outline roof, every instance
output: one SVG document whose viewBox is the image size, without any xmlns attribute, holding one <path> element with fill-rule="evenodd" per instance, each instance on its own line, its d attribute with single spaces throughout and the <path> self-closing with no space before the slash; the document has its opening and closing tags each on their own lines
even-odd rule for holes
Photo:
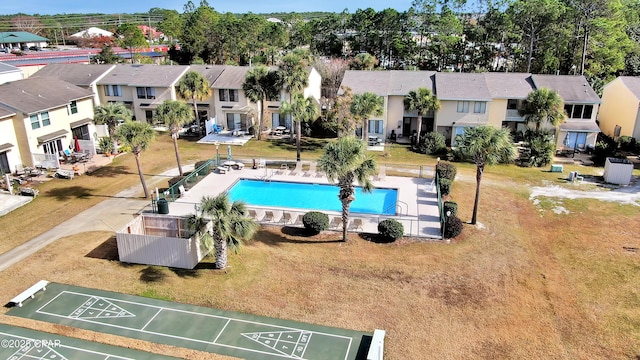
<svg viewBox="0 0 640 360">
<path fill-rule="evenodd" d="M 536 88 L 545 87 L 557 91 L 558 93 L 565 103 L 587 103 L 600 104 L 600 98 L 592 88 L 584 76 L 558 75 L 532 75 L 531 77 Z"/>
<path fill-rule="evenodd" d="M 433 75 L 436 73 L 432 71 L 402 71 L 398 70 L 382 71 L 369 71 L 347 70 L 342 81 L 341 86 L 349 87 L 354 94 L 369 92 L 382 96 L 405 96 L 411 91 L 420 88 L 427 88 L 433 92 Z"/>
<path fill-rule="evenodd" d="M 483 73 L 436 73 L 435 77 L 436 81 L 436 95 L 439 100 L 467 100 L 490 101 L 492 98 Z"/>
<path fill-rule="evenodd" d="M 565 121 L 559 125 L 559 129 L 564 131 L 579 132 L 586 132 L 590 133 L 594 132 L 597 133 L 601 131 L 598 125 L 593 120 L 589 121 L 581 120 L 576 121 Z"/>
<path fill-rule="evenodd" d="M 388 94 L 390 79 L 390 71 L 370 71 L 346 70 L 343 79 L 341 83 L 341 87 L 347 87 L 351 89 L 354 94 L 369 92 L 382 96 L 387 96 Z"/>
<path fill-rule="evenodd" d="M 640 99 L 640 77 L 622 76 L 618 77 L 623 83 L 636 97 L 636 98 Z"/>
<path fill-rule="evenodd" d="M 114 65 L 104 64 L 62 64 L 49 64 L 35 73 L 34 76 L 48 76 L 57 78 L 82 87 L 87 87 L 93 84 L 107 73 L 114 67 Z"/>
<path fill-rule="evenodd" d="M 96 27 L 91 27 L 87 29 L 70 35 L 70 37 L 93 37 L 104 36 L 109 37 L 113 36 L 113 33 Z"/>
<path fill-rule="evenodd" d="M 9 109 L 5 108 L 1 106 L 0 107 L 0 119 L 14 115 L 15 115 L 15 111 L 13 111 Z"/>
<path fill-rule="evenodd" d="M 226 67 L 225 65 L 190 65 L 189 71 L 195 71 L 199 73 L 203 76 L 208 80 L 210 85 L 213 85 L 220 75 L 222 74 Z"/>
<path fill-rule="evenodd" d="M 44 42 L 50 40 L 38 35 L 27 32 L 0 32 L 0 43 L 9 43 L 32 42 Z"/>
<path fill-rule="evenodd" d="M 93 95 L 91 91 L 77 86 L 62 80 L 50 77 L 33 76 L 26 79 L 7 83 L 0 85 L 0 103 L 8 108 L 28 114 L 64 106 L 72 101 L 87 98 L 92 98 Z"/>
<path fill-rule="evenodd" d="M 98 81 L 98 85 L 121 85 L 134 86 L 157 87 L 172 87 L 184 74 L 188 70 L 189 66 L 183 65 L 163 65 L 141 64 L 117 64 L 108 74 Z"/>
<path fill-rule="evenodd" d="M 247 72 L 251 69 L 251 67 L 243 66 L 225 66 L 224 70 L 212 85 L 212 88 L 223 89 L 242 89 L 242 84 L 244 83 Z"/>
<path fill-rule="evenodd" d="M 534 88 L 534 85 L 531 79 L 531 74 L 527 73 L 513 73 L 492 72 L 484 74 L 487 86 L 493 99 L 525 99 Z"/>
</svg>

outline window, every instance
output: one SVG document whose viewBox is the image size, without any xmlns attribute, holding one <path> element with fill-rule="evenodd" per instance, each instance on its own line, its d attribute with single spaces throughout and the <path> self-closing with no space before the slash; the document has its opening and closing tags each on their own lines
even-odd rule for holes
<svg viewBox="0 0 640 360">
<path fill-rule="evenodd" d="M 478 113 L 483 114 L 486 112 L 486 102 L 477 102 L 477 100 L 474 104 L 474 113 Z"/>
<path fill-rule="evenodd" d="M 569 104 L 565 104 L 565 112 L 568 117 L 574 119 L 590 119 L 593 113 L 593 105 Z"/>
<path fill-rule="evenodd" d="M 73 100 L 75 101 L 71 101 L 69 106 L 68 109 L 68 113 L 69 115 L 78 113 L 77 105 L 77 101 Z"/>
<path fill-rule="evenodd" d="M 155 99 L 155 88 L 147 87 L 137 87 L 136 90 L 138 99 Z"/>
<path fill-rule="evenodd" d="M 467 101 L 458 101 L 457 104 L 457 112 L 460 113 L 468 113 L 469 111 L 469 102 Z"/>
<path fill-rule="evenodd" d="M 231 102 L 237 102 L 238 100 L 238 90 L 236 89 L 219 89 L 219 93 L 220 101 Z"/>
<path fill-rule="evenodd" d="M 384 133 L 383 126 L 383 120 L 369 120 L 369 133 L 376 133 L 380 134 Z"/>
<path fill-rule="evenodd" d="M 41 113 L 40 114 L 41 119 L 42 123 L 42 126 L 46 126 L 50 125 L 50 120 L 48 112 L 43 112 Z"/>
<path fill-rule="evenodd" d="M 41 127 L 38 116 L 38 114 L 34 114 L 30 116 L 31 125 L 32 129 L 37 129 Z"/>
<path fill-rule="evenodd" d="M 107 96 L 111 96 L 118 97 L 122 96 L 121 87 L 120 85 L 106 85 L 105 88 L 105 93 Z"/>
<path fill-rule="evenodd" d="M 518 100 L 516 99 L 508 99 L 507 104 L 507 109 L 510 110 L 517 110 L 518 108 Z"/>
<path fill-rule="evenodd" d="M 32 129 L 38 129 L 38 128 L 50 125 L 50 120 L 48 112 L 45 112 L 47 111 L 39 113 L 30 115 L 30 120 Z"/>
</svg>

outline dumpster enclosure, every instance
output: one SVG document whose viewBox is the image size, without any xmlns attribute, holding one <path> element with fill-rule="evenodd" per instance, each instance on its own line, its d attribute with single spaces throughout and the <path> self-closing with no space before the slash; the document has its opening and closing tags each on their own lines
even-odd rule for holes
<svg viewBox="0 0 640 360">
<path fill-rule="evenodd" d="M 613 184 L 622 185 L 629 185 L 631 180 L 634 167 L 632 163 L 628 159 L 624 159 L 608 157 L 606 160 L 604 172 L 603 177 L 605 182 Z"/>
<path fill-rule="evenodd" d="M 143 214 L 135 218 L 116 233 L 116 237 L 119 259 L 122 262 L 164 266 L 177 268 L 192 269 L 207 255 L 207 250 L 202 246 L 200 233 L 193 233 L 188 230 L 185 222 L 186 218 L 175 216 Z"/>
</svg>

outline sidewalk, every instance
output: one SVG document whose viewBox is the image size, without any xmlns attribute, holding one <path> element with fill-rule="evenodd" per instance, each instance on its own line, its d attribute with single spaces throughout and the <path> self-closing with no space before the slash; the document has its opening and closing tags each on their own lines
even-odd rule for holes
<svg viewBox="0 0 640 360">
<path fill-rule="evenodd" d="M 57 240 L 67 236 L 79 233 L 93 231 L 111 231 L 115 232 L 127 224 L 135 216 L 144 211 L 151 211 L 151 201 L 147 199 L 135 198 L 136 194 L 141 191 L 141 185 L 138 184 L 117 194 L 112 198 L 105 200 L 89 209 L 73 217 L 44 233 L 26 242 L 19 246 L 0 255 L 0 271 L 5 270 L 25 258 Z M 158 175 L 148 178 L 147 183 L 150 189 L 169 178 L 178 174 L 177 168 Z M 183 166 L 183 170 L 193 169 L 193 165 L 189 166 Z M 5 195 L 15 197 L 15 195 Z"/>
</svg>

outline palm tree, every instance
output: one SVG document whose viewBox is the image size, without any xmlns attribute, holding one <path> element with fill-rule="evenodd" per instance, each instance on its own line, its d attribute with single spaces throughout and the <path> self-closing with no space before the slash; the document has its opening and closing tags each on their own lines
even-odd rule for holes
<svg viewBox="0 0 640 360">
<path fill-rule="evenodd" d="M 440 107 L 440 102 L 430 90 L 426 88 L 419 88 L 416 90 L 412 90 L 404 99 L 404 105 L 405 109 L 410 111 L 417 110 L 418 114 L 417 123 L 418 123 L 416 145 L 420 143 L 421 130 L 422 124 L 422 117 L 430 111 L 437 111 Z"/>
<path fill-rule="evenodd" d="M 265 99 L 277 97 L 279 89 L 279 74 L 275 71 L 270 71 L 268 67 L 264 66 L 257 66 L 247 72 L 242 88 L 247 98 L 251 101 L 259 104 L 260 110 L 259 118 L 258 135 L 257 139 L 261 141 L 261 136 L 262 132 L 265 109 L 264 103 Z"/>
<path fill-rule="evenodd" d="M 216 268 L 224 270 L 227 266 L 227 250 L 229 246 L 237 252 L 243 242 L 250 240 L 258 230 L 259 226 L 256 222 L 249 217 L 245 204 L 240 201 L 235 201 L 231 204 L 228 193 L 224 192 L 214 197 L 202 197 L 200 204 L 200 214 L 194 214 L 187 218 L 187 222 L 193 230 L 200 231 L 205 228 L 208 230 L 202 238 L 203 244 L 210 252 L 214 246 L 215 250 Z M 206 225 L 211 222 L 211 226 Z"/>
<path fill-rule="evenodd" d="M 348 136 L 339 138 L 337 142 L 328 143 L 325 147 L 323 155 L 318 160 L 318 169 L 324 171 L 329 181 L 333 182 L 337 180 L 340 190 L 338 196 L 342 204 L 342 240 L 346 242 L 347 236 L 347 227 L 349 216 L 350 203 L 354 200 L 355 189 L 354 180 L 361 186 L 364 192 L 371 192 L 374 188 L 370 177 L 375 174 L 377 165 L 375 160 L 366 153 L 366 142 L 359 139 L 352 135 Z"/>
<path fill-rule="evenodd" d="M 306 63 L 301 56 L 295 53 L 290 53 L 283 57 L 280 65 L 279 76 L 281 84 L 289 96 L 289 102 L 293 102 L 293 96 L 296 94 L 302 93 L 304 89 L 308 86 L 308 71 L 305 69 Z M 291 132 L 291 137 L 293 137 L 293 132 Z"/>
<path fill-rule="evenodd" d="M 507 162 L 512 161 L 515 157 L 515 150 L 508 127 L 499 129 L 488 125 L 474 127 L 467 127 L 463 134 L 457 136 L 455 140 L 457 149 L 463 157 L 474 162 L 477 168 L 476 175 L 476 191 L 472 218 L 470 223 L 476 225 L 481 180 L 486 165 L 493 165 L 500 162 Z"/>
<path fill-rule="evenodd" d="M 545 88 L 539 88 L 529 93 L 524 102 L 522 109 L 519 110 L 520 115 L 524 117 L 525 122 L 528 124 L 535 123 L 535 131 L 539 132 L 543 123 L 548 122 L 555 127 L 563 121 L 565 117 L 563 100 L 556 91 Z"/>
<path fill-rule="evenodd" d="M 301 123 L 315 120 L 319 114 L 318 108 L 314 103 L 311 97 L 305 98 L 302 94 L 298 93 L 293 96 L 292 102 L 283 102 L 280 110 L 282 114 L 291 114 L 296 124 L 296 137 L 297 157 L 297 161 L 300 161 L 301 155 Z"/>
<path fill-rule="evenodd" d="M 120 121 L 125 122 L 132 119 L 132 112 L 122 103 L 106 103 L 108 104 L 96 106 L 94 110 L 94 120 L 96 124 L 103 124 L 107 125 L 109 136 L 113 138 L 118 124 Z"/>
<path fill-rule="evenodd" d="M 211 96 L 212 92 L 209 81 L 201 74 L 195 71 L 188 71 L 178 83 L 177 91 L 178 95 L 184 99 L 188 99 L 192 100 L 193 108 L 196 122 L 199 126 L 199 120 L 197 102 L 205 100 Z"/>
<path fill-rule="evenodd" d="M 117 128 L 115 136 L 124 143 L 123 144 L 130 148 L 135 157 L 138 172 L 143 189 L 145 198 L 149 198 L 149 193 L 140 163 L 140 157 L 142 152 L 148 148 L 155 137 L 155 133 L 150 124 L 141 122 L 128 121 Z"/>
<path fill-rule="evenodd" d="M 384 109 L 384 99 L 383 97 L 370 92 L 366 92 L 364 93 L 354 95 L 351 107 L 351 111 L 358 120 L 362 122 L 363 130 L 363 138 L 366 142 L 368 139 L 368 121 L 370 116 L 382 116 Z"/>
<path fill-rule="evenodd" d="M 166 126 L 167 126 L 172 137 L 174 146 L 175 154 L 180 176 L 183 175 L 180 156 L 178 148 L 178 133 L 184 125 L 190 122 L 191 116 L 191 110 L 188 105 L 181 101 L 171 100 L 166 100 L 156 108 L 155 113 L 156 119 L 161 122 Z"/>
</svg>

